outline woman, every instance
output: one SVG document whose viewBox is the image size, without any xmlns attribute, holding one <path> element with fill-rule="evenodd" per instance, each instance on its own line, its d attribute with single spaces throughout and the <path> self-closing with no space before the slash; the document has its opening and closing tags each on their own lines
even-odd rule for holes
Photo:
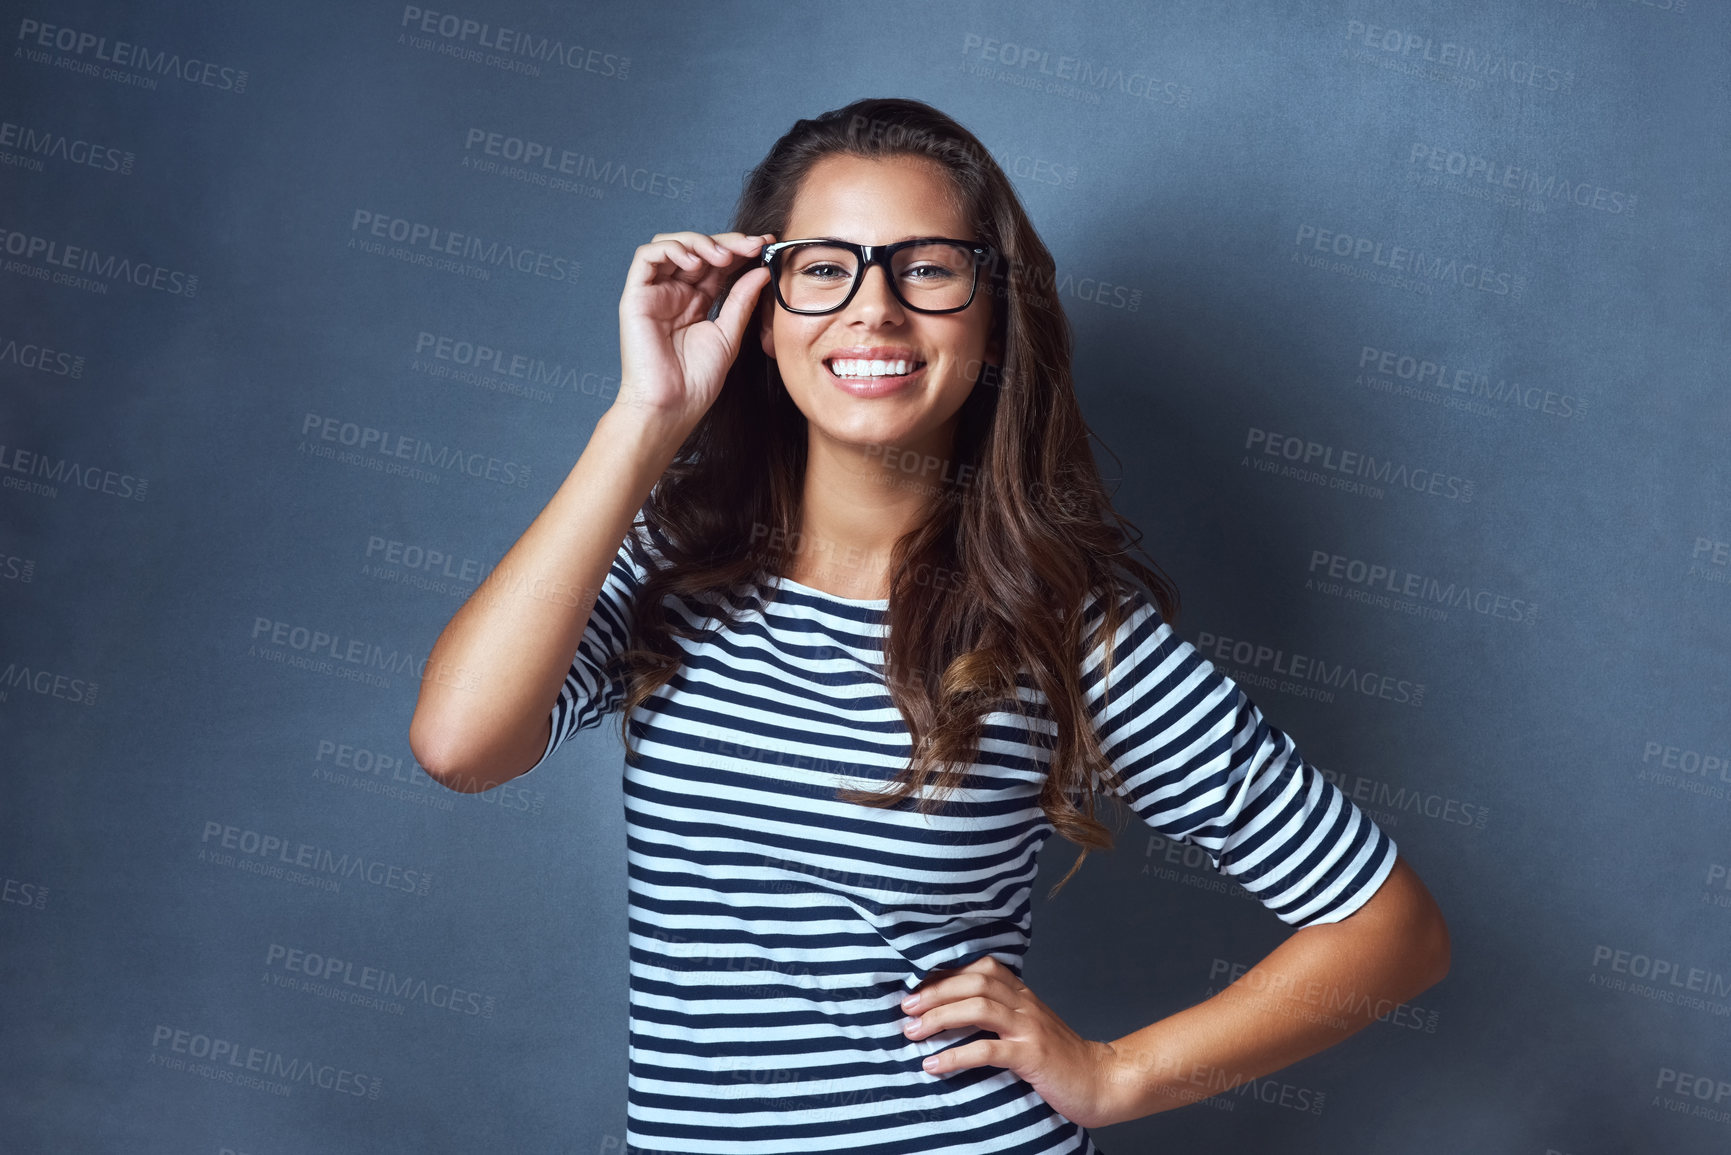
<svg viewBox="0 0 1731 1155">
<path fill-rule="evenodd" d="M 664 232 L 636 250 L 620 305 L 621 390 L 561 489 L 441 635 L 431 660 L 470 676 L 424 680 L 410 741 L 426 770 L 456 790 L 480 790 L 538 767 L 565 738 L 618 710 L 627 747 L 631 1010 L 627 1144 L 651 1152 L 1089 1152 L 1091 1128 L 1168 1109 L 1265 1074 L 1333 1043 L 1441 978 L 1448 966 L 1448 936 L 1434 902 L 1385 834 L 1316 772 L 1238 689 L 1168 628 L 1174 597 L 1161 575 L 1127 556 L 1133 542 L 1100 485 L 1070 378 L 1070 333 L 1054 293 L 1053 264 L 998 165 L 965 128 L 918 101 L 869 99 L 795 125 L 751 174 L 729 233 Z M 1111 1042 L 1082 1039 L 1020 981 L 1039 848 L 1055 830 L 1086 852 L 1112 843 L 1094 813 L 1097 786 L 1124 800 L 1153 830 L 1196 845 L 1297 931 L 1260 965 L 1211 1000 Z M 1316 1014 L 1313 982 L 1354 993 L 1348 1013 Z"/>
</svg>

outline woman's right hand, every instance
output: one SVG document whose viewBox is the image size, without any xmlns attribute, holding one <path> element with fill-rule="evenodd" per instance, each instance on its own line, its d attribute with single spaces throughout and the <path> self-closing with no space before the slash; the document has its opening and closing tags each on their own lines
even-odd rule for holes
<svg viewBox="0 0 1731 1155">
<path fill-rule="evenodd" d="M 770 272 L 761 265 L 744 273 L 733 285 L 715 321 L 706 320 L 710 308 L 726 280 L 741 261 L 756 260 L 768 239 L 736 232 L 708 235 L 693 231 L 661 233 L 635 251 L 620 303 L 621 384 L 615 404 L 630 405 L 690 428 L 714 401 L 739 350 Z"/>
</svg>

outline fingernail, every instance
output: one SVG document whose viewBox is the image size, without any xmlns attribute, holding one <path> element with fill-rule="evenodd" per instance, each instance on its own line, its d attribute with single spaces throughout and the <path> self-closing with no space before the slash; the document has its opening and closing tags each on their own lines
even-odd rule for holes
<svg viewBox="0 0 1731 1155">
<path fill-rule="evenodd" d="M 902 1001 L 901 1006 L 907 1010 L 911 1010 L 919 1004 L 920 1000 L 920 996 L 917 992 L 909 995 Z"/>
<path fill-rule="evenodd" d="M 936 1056 L 929 1056 L 922 1061 L 922 1067 L 928 1070 L 934 1069 L 937 1066 L 938 1060 Z"/>
</svg>

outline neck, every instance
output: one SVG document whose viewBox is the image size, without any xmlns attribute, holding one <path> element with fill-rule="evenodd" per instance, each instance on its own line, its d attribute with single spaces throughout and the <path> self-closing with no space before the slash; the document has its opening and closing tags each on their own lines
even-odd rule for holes
<svg viewBox="0 0 1731 1155">
<path fill-rule="evenodd" d="M 933 501 L 943 492 L 946 475 L 954 472 L 948 460 L 953 447 L 954 421 L 916 445 L 873 447 L 835 441 L 814 428 L 810 429 L 798 535 L 785 563 L 786 575 L 804 585 L 849 598 L 887 598 L 890 556 L 897 540 L 929 518 Z"/>
</svg>

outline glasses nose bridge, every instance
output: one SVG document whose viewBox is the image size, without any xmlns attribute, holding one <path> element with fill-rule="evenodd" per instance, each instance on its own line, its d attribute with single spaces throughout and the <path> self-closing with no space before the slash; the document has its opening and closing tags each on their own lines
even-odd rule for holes
<svg viewBox="0 0 1731 1155">
<path fill-rule="evenodd" d="M 887 245 L 868 246 L 860 244 L 861 262 L 849 298 L 843 307 L 852 306 L 873 266 L 881 267 L 888 297 L 900 308 L 908 309 L 912 308 L 902 297 L 894 282 L 893 268 L 890 262 L 890 251 L 893 246 Z"/>
</svg>

